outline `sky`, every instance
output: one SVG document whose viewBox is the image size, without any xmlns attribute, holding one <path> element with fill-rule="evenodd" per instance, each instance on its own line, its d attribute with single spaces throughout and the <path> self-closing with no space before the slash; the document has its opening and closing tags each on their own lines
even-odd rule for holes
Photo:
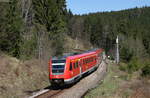
<svg viewBox="0 0 150 98">
<path fill-rule="evenodd" d="M 74 14 L 86 14 L 96 12 L 112 11 L 116 11 L 126 9 L 133 8 L 137 7 L 150 6 L 150 0 L 66 0 L 67 2 L 67 9 L 70 9 L 73 13 Z"/>
</svg>

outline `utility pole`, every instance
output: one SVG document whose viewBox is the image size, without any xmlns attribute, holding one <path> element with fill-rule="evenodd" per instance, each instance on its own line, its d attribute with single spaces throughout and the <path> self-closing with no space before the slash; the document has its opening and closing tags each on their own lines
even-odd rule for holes
<svg viewBox="0 0 150 98">
<path fill-rule="evenodd" d="M 119 61 L 119 40 L 117 35 L 116 42 L 116 62 L 118 65 Z"/>
</svg>

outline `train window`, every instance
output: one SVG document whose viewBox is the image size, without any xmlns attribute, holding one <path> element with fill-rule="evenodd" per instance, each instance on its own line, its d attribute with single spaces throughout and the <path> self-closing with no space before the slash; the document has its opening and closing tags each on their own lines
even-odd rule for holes
<svg viewBox="0 0 150 98">
<path fill-rule="evenodd" d="M 83 66 L 82 65 L 81 59 L 79 62 L 78 60 L 79 66 Z"/>
<path fill-rule="evenodd" d="M 83 58 L 82 63 L 84 66 L 84 60 Z"/>
<path fill-rule="evenodd" d="M 70 72 L 72 69 L 72 61 L 70 64 L 70 70 L 69 68 Z"/>
<path fill-rule="evenodd" d="M 74 63 L 74 70 L 76 67 L 76 63 Z"/>
<path fill-rule="evenodd" d="M 84 58 L 82 61 L 83 63 L 82 64 L 84 65 Z"/>
<path fill-rule="evenodd" d="M 76 61 L 74 64 L 74 70 L 76 67 Z"/>
<path fill-rule="evenodd" d="M 76 68 L 76 61 L 74 64 L 74 68 Z"/>
<path fill-rule="evenodd" d="M 65 60 L 52 60 L 52 63 L 65 63 L 67 61 Z"/>
<path fill-rule="evenodd" d="M 84 59 L 84 64 L 86 64 L 86 59 Z"/>
<path fill-rule="evenodd" d="M 76 68 L 76 61 L 74 64 L 74 68 Z"/>
<path fill-rule="evenodd" d="M 78 68 L 78 60 L 76 63 L 76 68 Z"/>
</svg>

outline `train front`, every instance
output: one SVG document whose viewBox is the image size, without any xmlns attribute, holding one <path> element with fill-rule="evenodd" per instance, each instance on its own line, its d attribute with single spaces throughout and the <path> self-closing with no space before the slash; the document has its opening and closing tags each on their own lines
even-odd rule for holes
<svg viewBox="0 0 150 98">
<path fill-rule="evenodd" d="M 50 83 L 53 85 L 59 85 L 64 84 L 64 73 L 66 61 L 66 59 L 62 58 L 64 59 L 60 59 L 52 58 L 51 60 L 50 58 L 49 69 L 49 75 Z"/>
</svg>

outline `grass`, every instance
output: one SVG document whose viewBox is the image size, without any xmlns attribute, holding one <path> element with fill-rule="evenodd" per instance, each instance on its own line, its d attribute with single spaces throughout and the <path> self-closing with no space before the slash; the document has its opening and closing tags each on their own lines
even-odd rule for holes
<svg viewBox="0 0 150 98">
<path fill-rule="evenodd" d="M 102 84 L 98 86 L 94 89 L 89 92 L 85 97 L 86 98 L 91 98 L 100 97 L 105 98 L 110 96 L 113 95 L 116 90 L 117 89 L 118 89 L 120 81 L 121 80 L 117 78 L 119 77 L 116 75 L 118 75 L 115 71 L 117 70 L 114 68 L 117 68 L 113 66 L 115 65 L 108 65 L 108 71 L 107 75 L 104 80 Z"/>
<path fill-rule="evenodd" d="M 141 73 L 142 72 L 138 71 L 131 73 L 133 74 L 125 72 L 120 70 L 120 67 L 110 62 L 109 63 L 108 67 L 108 71 L 107 75 L 103 81 L 103 83 L 99 85 L 95 88 L 89 91 L 84 97 L 85 98 L 150 98 L 150 89 L 149 91 L 150 86 L 150 82 L 147 81 L 150 81 L 150 78 L 145 78 L 141 77 Z M 138 96 L 140 97 L 135 97 Z"/>
</svg>

